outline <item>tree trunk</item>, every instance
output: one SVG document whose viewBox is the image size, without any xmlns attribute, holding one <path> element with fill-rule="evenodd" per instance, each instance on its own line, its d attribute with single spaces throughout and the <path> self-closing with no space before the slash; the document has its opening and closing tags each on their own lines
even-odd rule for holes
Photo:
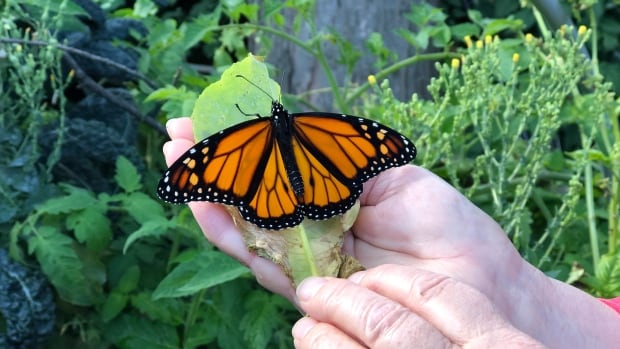
<svg viewBox="0 0 620 349">
<path fill-rule="evenodd" d="M 355 85 L 359 85 L 367 81 L 368 75 L 376 73 L 377 69 L 373 65 L 375 59 L 366 48 L 365 43 L 371 33 L 377 32 L 382 35 L 385 47 L 397 54 L 399 60 L 412 56 L 416 50 L 394 32 L 402 27 L 414 31 L 414 27 L 404 16 L 410 9 L 411 4 L 420 0 L 411 1 L 399 0 L 380 1 L 372 0 L 316 0 L 315 12 L 316 32 L 336 32 L 361 52 L 361 56 L 352 73 L 351 82 Z M 277 67 L 281 85 L 285 93 L 297 94 L 329 88 L 328 80 L 317 59 L 295 44 L 277 37 L 272 37 L 273 42 L 267 61 Z M 435 73 L 434 62 L 418 62 L 387 77 L 396 96 L 402 100 L 409 99 L 414 91 L 424 97 L 428 96 L 426 88 L 430 79 Z M 331 42 L 323 42 L 322 47 L 338 84 L 341 88 L 345 83 L 346 69 L 344 65 L 338 63 L 339 49 Z M 338 108 L 333 103 L 331 93 L 310 94 L 306 100 L 321 111 L 333 111 Z M 297 34 L 292 29 L 293 13 L 287 13 L 287 31 L 301 40 L 306 40 L 312 35 L 308 26 L 302 26 Z M 436 3 L 436 0 L 426 2 Z"/>
</svg>

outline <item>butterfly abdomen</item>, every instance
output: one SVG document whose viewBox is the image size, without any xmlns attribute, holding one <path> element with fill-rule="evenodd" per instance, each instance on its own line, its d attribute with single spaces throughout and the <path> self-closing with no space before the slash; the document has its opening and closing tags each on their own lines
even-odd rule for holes
<svg viewBox="0 0 620 349">
<path fill-rule="evenodd" d="M 271 119 L 273 126 L 274 134 L 280 150 L 283 159 L 290 188 L 298 199 L 298 201 L 303 202 L 304 192 L 304 183 L 294 154 L 292 150 L 292 137 L 294 130 L 292 126 L 293 119 L 286 109 L 278 109 L 277 107 L 272 110 L 273 115 Z"/>
</svg>

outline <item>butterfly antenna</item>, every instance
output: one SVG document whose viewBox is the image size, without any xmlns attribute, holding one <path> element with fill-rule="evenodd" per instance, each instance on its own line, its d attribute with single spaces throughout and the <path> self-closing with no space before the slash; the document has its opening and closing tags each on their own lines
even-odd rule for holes
<svg viewBox="0 0 620 349">
<path fill-rule="evenodd" d="M 236 77 L 242 78 L 255 87 L 264 93 L 273 101 L 274 101 L 274 98 L 267 92 L 262 88 L 253 82 L 248 79 L 245 76 L 238 74 L 237 73 Z"/>
<path fill-rule="evenodd" d="M 253 113 L 255 114 L 250 113 L 246 113 L 240 108 L 239 104 L 235 104 L 235 105 L 240 112 L 245 116 L 256 116 L 258 118 L 262 118 L 262 116 L 258 113 Z"/>
</svg>

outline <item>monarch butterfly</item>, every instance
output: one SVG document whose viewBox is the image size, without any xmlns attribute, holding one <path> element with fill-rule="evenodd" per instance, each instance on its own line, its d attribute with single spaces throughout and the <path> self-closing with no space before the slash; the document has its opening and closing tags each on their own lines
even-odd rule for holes
<svg viewBox="0 0 620 349">
<path fill-rule="evenodd" d="M 313 219 L 326 219 L 345 212 L 352 207 L 362 191 L 362 183 L 386 169 L 406 164 L 416 157 L 415 145 L 403 135 L 379 123 L 359 117 L 331 113 L 313 112 L 290 114 L 279 101 L 272 100 L 271 117 L 264 117 L 256 114 L 257 118 L 237 124 L 208 137 L 196 144 L 171 165 L 160 180 L 157 191 L 160 198 L 170 203 L 185 203 L 191 201 L 208 201 L 237 206 L 243 218 L 261 228 L 276 230 L 299 225 L 304 216 Z"/>
</svg>

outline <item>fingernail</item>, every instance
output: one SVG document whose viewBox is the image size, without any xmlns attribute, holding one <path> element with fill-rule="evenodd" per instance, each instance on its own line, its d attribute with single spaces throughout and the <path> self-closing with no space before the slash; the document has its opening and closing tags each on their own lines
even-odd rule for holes
<svg viewBox="0 0 620 349">
<path fill-rule="evenodd" d="M 167 120 L 166 125 L 166 129 L 168 130 L 176 125 L 173 125 L 179 121 L 175 118 L 174 118 L 172 119 Z"/>
<path fill-rule="evenodd" d="M 315 295 L 325 282 L 323 278 L 316 277 L 312 277 L 306 279 L 298 286 L 297 291 L 298 298 L 303 301 L 303 300 L 307 300 L 311 299 Z"/>
<path fill-rule="evenodd" d="M 311 318 L 307 317 L 304 317 L 297 321 L 297 322 L 292 329 L 292 334 L 295 339 L 302 339 L 310 330 L 316 323 L 316 321 Z"/>
</svg>

